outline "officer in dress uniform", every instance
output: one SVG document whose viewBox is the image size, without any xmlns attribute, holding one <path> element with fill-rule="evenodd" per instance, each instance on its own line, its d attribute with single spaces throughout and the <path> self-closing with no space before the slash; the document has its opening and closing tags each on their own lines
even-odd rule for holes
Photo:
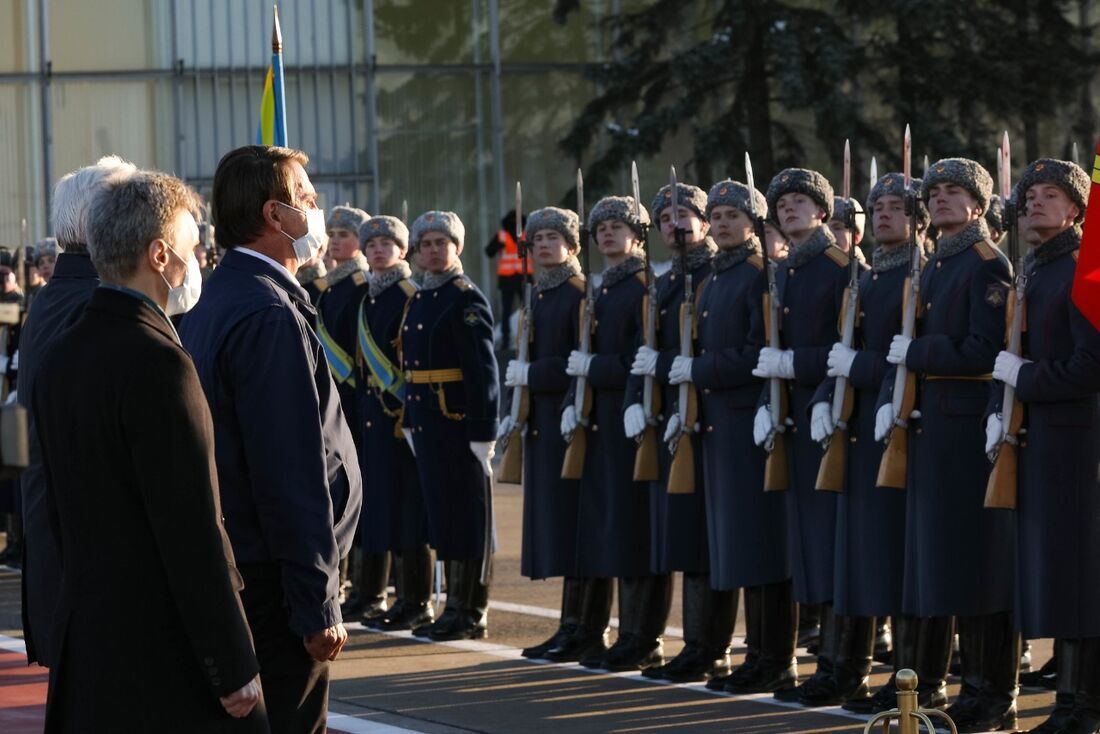
<svg viewBox="0 0 1100 734">
<path fill-rule="evenodd" d="M 708 680 L 708 688 L 738 693 L 763 692 L 794 684 L 796 673 L 794 654 L 796 625 L 787 548 L 784 498 L 778 493 L 763 491 L 765 453 L 751 441 L 754 416 L 762 381 L 751 373 L 758 360 L 763 324 L 762 296 L 766 288 L 762 247 L 754 232 L 753 199 L 757 211 L 766 217 L 767 205 L 764 195 L 739 182 L 724 180 L 710 188 L 706 209 L 711 233 L 719 248 L 711 276 L 699 302 L 699 349 L 696 358 L 675 357 L 669 377 L 673 385 L 689 380 L 701 393 L 701 432 L 705 477 L 711 587 L 735 593 L 744 587 L 747 653 L 745 662 L 729 676 Z"/>
<path fill-rule="evenodd" d="M 428 211 L 413 221 L 410 238 L 413 248 L 419 248 L 425 271 L 422 287 L 412 299 L 401 327 L 402 363 L 407 384 L 403 432 L 416 457 L 421 490 L 427 512 L 429 543 L 447 564 L 448 602 L 442 615 L 434 623 L 417 628 L 414 633 L 437 641 L 486 637 L 489 586 L 482 583 L 481 571 L 486 535 L 486 502 L 491 480 L 490 461 L 494 452 L 499 402 L 498 369 L 493 349 L 493 324 L 490 306 L 482 292 L 463 273 L 460 259 L 466 229 L 454 212 Z"/>
<path fill-rule="evenodd" d="M 736 592 L 711 589 L 701 440 L 693 440 L 694 491 L 690 493 L 670 493 L 667 488 L 673 458 L 665 447 L 669 437 L 679 429 L 677 411 L 679 386 L 670 383 L 670 370 L 675 357 L 680 354 L 680 317 L 685 289 L 685 264 L 692 277 L 696 300 L 710 274 L 717 247 L 708 234 L 709 227 L 705 219 L 706 193 L 694 185 L 677 184 L 678 211 L 672 207 L 672 189 L 667 185 L 659 190 L 650 209 L 660 224 L 663 237 L 674 254 L 672 269 L 657 280 L 658 316 L 656 351 L 644 345 L 638 347 L 627 389 L 624 428 L 631 438 L 643 433 L 647 421 L 642 403 L 644 376 L 654 376 L 661 389 L 664 411 L 655 430 L 665 439 L 658 449 L 659 479 L 650 483 L 651 533 L 651 572 L 661 574 L 684 572 L 682 595 L 685 646 L 678 656 L 665 665 L 644 669 L 643 675 L 680 682 L 705 680 L 730 674 L 729 652 L 737 603 Z M 680 253 L 674 233 L 678 227 L 686 230 L 684 238 L 685 253 Z"/>
<path fill-rule="evenodd" d="M 867 675 L 874 649 L 870 629 L 874 616 L 882 620 L 892 615 L 896 625 L 894 669 L 914 668 L 920 677 L 922 694 L 926 694 L 925 672 L 919 664 L 926 661 L 913 650 L 922 632 L 916 619 L 902 616 L 902 588 L 905 527 L 905 494 L 899 490 L 875 486 L 884 446 L 874 439 L 876 407 L 883 379 L 891 365 L 885 360 L 891 340 L 900 328 L 905 285 L 911 264 L 910 235 L 915 233 L 918 244 L 929 219 L 926 207 L 915 201 L 917 232 L 912 234 L 910 219 L 906 214 L 906 191 L 902 173 L 888 173 L 873 184 L 867 202 L 878 247 L 873 252 L 871 269 L 860 277 L 856 334 L 851 348 L 837 341 L 828 355 L 828 377 L 815 394 L 811 417 L 812 438 L 818 442 L 833 434 L 832 403 L 837 377 L 844 377 L 854 398 L 852 415 L 847 422 L 847 454 L 843 492 L 837 496 L 836 547 L 834 577 L 834 613 L 852 617 L 860 633 L 854 637 L 850 659 L 857 666 L 834 671 L 832 695 L 821 696 L 821 703 L 843 703 L 846 709 L 867 714 L 896 708 L 897 690 L 893 678 L 872 697 L 862 695 L 842 701 L 841 694 L 855 687 L 853 678 Z M 939 635 L 950 635 L 950 628 L 940 623 Z M 911 180 L 912 191 L 919 191 L 920 179 Z M 933 682 L 943 674 L 934 670 L 928 676 Z"/>
<path fill-rule="evenodd" d="M 786 493 L 789 549 L 795 599 L 801 604 L 822 604 L 821 638 L 815 675 L 799 686 L 777 689 L 777 699 L 812 704 L 833 688 L 833 671 L 849 665 L 848 650 L 854 631 L 848 618 L 836 619 L 832 613 L 836 493 L 815 491 L 816 478 L 823 452 L 820 444 L 811 439 L 809 410 L 815 390 L 826 377 L 827 357 L 836 336 L 844 289 L 848 281 L 849 256 L 838 248 L 827 223 L 833 207 L 833 190 L 826 178 L 816 171 L 795 168 L 782 170 L 770 183 L 767 192 L 768 206 L 790 240 L 790 253 L 776 274 L 782 308 L 781 348 L 763 347 L 754 374 L 764 378 L 782 378 L 788 392 L 787 447 L 789 486 Z M 767 404 L 758 409 L 754 426 L 754 441 L 762 446 L 772 422 Z M 767 400 L 769 390 L 765 387 L 762 400 Z"/>
<path fill-rule="evenodd" d="M 917 617 L 958 617 L 963 686 L 959 698 L 948 710 L 960 732 L 994 730 L 1015 724 L 1019 639 L 1011 618 L 1013 581 L 1014 521 L 1011 511 L 982 509 L 990 468 L 982 446 L 983 414 L 991 393 L 991 373 L 994 359 L 1004 340 L 1010 265 L 990 241 L 984 216 L 993 184 L 988 172 L 972 159 L 950 158 L 933 163 L 923 179 L 922 193 L 939 234 L 936 250 L 921 275 L 921 310 L 914 339 L 895 335 L 886 358 L 893 364 L 903 364 L 918 377 L 917 412 L 908 418 L 906 540 L 903 610 Z M 894 371 L 886 374 L 876 420 L 876 438 L 884 438 L 895 421 L 891 399 Z M 928 691 L 938 704 L 946 666 Z M 946 651 L 925 651 L 933 661 L 947 662 Z"/>
<path fill-rule="evenodd" d="M 1026 258 L 1025 328 L 1022 358 L 1003 350 L 996 358 L 993 377 L 1016 388 L 1016 398 L 1023 403 L 1025 432 L 1019 445 L 1016 529 L 1018 547 L 1016 620 L 1027 638 L 1057 637 L 1058 685 L 1055 708 L 1048 720 L 1032 731 L 1041 733 L 1090 734 L 1100 729 L 1100 590 L 1094 580 L 1100 577 L 1100 488 L 1096 474 L 1100 458 L 1100 334 L 1075 306 L 1071 297 L 1090 182 L 1088 175 L 1073 162 L 1043 159 L 1029 165 L 1016 187 L 1015 201 L 1026 208 L 1030 226 L 1039 241 Z M 992 450 L 1003 433 L 1000 412 L 1004 391 L 994 390 L 996 410 L 987 420 L 987 452 Z"/>
<path fill-rule="evenodd" d="M 514 390 L 527 387 L 530 405 L 524 440 L 522 574 L 532 579 L 564 576 L 559 628 L 548 641 L 522 651 L 525 657 L 564 662 L 602 653 L 606 648 L 606 633 L 610 612 L 612 586 L 607 578 L 581 578 L 576 574 L 577 554 L 578 481 L 560 477 L 567 445 L 560 431 L 561 410 L 571 383 L 566 372 L 567 357 L 578 342 L 580 306 L 585 295 L 585 280 L 575 254 L 588 243 L 579 242 L 579 217 L 573 212 L 551 206 L 533 211 L 527 220 L 525 237 L 536 268 L 536 292 L 529 318 L 530 361 L 510 360 L 504 383 Z M 498 439 L 513 432 L 512 418 L 508 415 L 501 423 Z"/>
<path fill-rule="evenodd" d="M 591 352 L 571 351 L 565 371 L 574 378 L 585 376 L 592 395 L 586 435 L 587 446 L 579 493 L 577 543 L 577 576 L 619 579 L 619 636 L 612 648 L 601 653 L 598 648 L 579 660 L 583 666 L 617 671 L 636 670 L 663 663 L 663 634 L 671 598 L 671 577 L 666 574 L 652 574 L 649 570 L 650 517 L 647 484 L 634 481 L 634 459 L 636 444 L 623 433 L 622 411 L 629 370 L 637 344 L 642 338 L 642 306 L 646 291 L 646 264 L 642 240 L 649 222 L 648 212 L 630 197 L 606 196 L 590 210 L 588 226 L 608 267 L 603 273 L 594 308 Z M 562 435 L 574 436 L 580 423 L 573 401 L 576 385 L 574 381 L 562 414 Z"/>
<path fill-rule="evenodd" d="M 364 488 L 365 502 L 372 510 L 363 516 L 359 530 L 361 548 L 366 557 L 393 552 L 396 568 L 396 603 L 382 615 L 364 620 L 368 627 L 387 631 L 411 629 L 434 621 L 430 602 L 433 562 L 427 542 L 427 521 L 414 458 L 399 428 L 407 389 L 396 348 L 402 317 L 417 289 L 410 279 L 411 270 L 404 258 L 408 250 L 408 229 L 401 220 L 391 216 L 374 216 L 363 223 L 357 236 L 370 269 L 360 302 L 357 323 L 357 388 L 362 419 L 362 435 L 359 452 L 364 474 L 373 478 Z"/>
</svg>

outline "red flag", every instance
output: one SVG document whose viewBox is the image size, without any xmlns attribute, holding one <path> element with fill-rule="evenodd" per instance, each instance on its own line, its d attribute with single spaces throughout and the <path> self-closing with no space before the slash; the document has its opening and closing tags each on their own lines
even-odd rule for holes
<svg viewBox="0 0 1100 734">
<path fill-rule="evenodd" d="M 1091 175 L 1091 184 L 1087 210 L 1096 213 L 1091 220 L 1086 216 L 1072 293 L 1072 301 L 1094 327 L 1100 330 L 1100 143 L 1098 143 L 1096 155 Z"/>
</svg>

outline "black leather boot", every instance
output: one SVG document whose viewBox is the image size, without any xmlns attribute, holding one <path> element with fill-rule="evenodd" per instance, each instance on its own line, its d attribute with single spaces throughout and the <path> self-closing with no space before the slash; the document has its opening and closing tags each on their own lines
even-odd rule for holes
<svg viewBox="0 0 1100 734">
<path fill-rule="evenodd" d="M 726 685 L 741 685 L 751 680 L 755 668 L 759 661 L 760 655 L 761 618 L 761 586 L 743 588 L 746 633 L 745 637 L 747 650 L 745 660 L 731 672 L 729 676 L 714 677 L 707 681 L 706 688 L 713 690 L 725 690 Z"/>
<path fill-rule="evenodd" d="M 797 607 L 793 600 L 790 580 L 759 587 L 760 595 L 760 646 L 758 662 L 744 677 L 731 677 L 723 688 L 725 692 L 736 694 L 766 693 L 793 689 L 797 682 L 797 662 L 795 656 L 797 632 Z"/>
<path fill-rule="evenodd" d="M 710 588 L 709 574 L 685 574 L 683 578 L 683 607 L 685 646 L 679 655 L 663 666 L 650 668 L 642 672 L 644 676 L 678 682 L 691 682 L 704 681 L 713 677 L 728 676 L 730 672 L 730 662 L 729 651 L 736 614 L 737 594 L 733 591 L 718 591 Z"/>
<path fill-rule="evenodd" d="M 834 671 L 834 664 L 837 654 L 837 636 L 838 630 L 832 603 L 820 605 L 821 610 L 820 639 L 816 661 L 816 669 L 812 676 L 793 688 L 775 691 L 774 696 L 777 700 L 785 702 L 800 702 L 804 693 L 811 693 L 822 687 L 831 685 L 831 681 Z"/>
<path fill-rule="evenodd" d="M 1079 642 L 1079 660 L 1076 668 L 1077 684 L 1073 711 L 1067 723 L 1059 730 L 1058 734 L 1093 734 L 1100 730 L 1100 638 L 1082 638 Z"/>
<path fill-rule="evenodd" d="M 360 614 L 364 624 L 383 617 L 388 608 L 388 596 L 387 589 L 389 581 L 391 562 L 390 552 L 373 553 L 363 552 L 358 563 L 358 572 L 350 574 L 352 586 L 341 609 L 342 616 L 349 618 Z"/>
<path fill-rule="evenodd" d="M 835 631 L 833 674 L 830 678 L 818 678 L 814 685 L 804 686 L 798 700 L 803 705 L 813 707 L 837 705 L 849 699 L 858 700 L 869 698 L 868 680 L 871 667 L 875 633 L 874 617 L 834 616 L 833 627 Z"/>
<path fill-rule="evenodd" d="M 610 578 L 587 578 L 582 580 L 582 597 L 579 621 L 574 630 L 564 641 L 548 650 L 543 657 L 553 662 L 577 662 L 585 658 L 604 655 L 608 648 L 608 627 L 612 597 L 612 583 Z"/>
<path fill-rule="evenodd" d="M 429 638 L 435 641 L 447 641 L 465 639 L 482 639 L 487 637 L 487 616 L 489 587 L 480 581 L 482 563 L 480 559 L 455 561 L 455 577 L 461 589 L 460 606 L 453 623 L 445 627 L 433 628 L 429 633 Z"/>
<path fill-rule="evenodd" d="M 875 661 L 885 664 L 891 664 L 893 655 L 893 626 L 889 617 L 881 617 L 876 619 L 876 628 L 873 657 Z"/>
<path fill-rule="evenodd" d="M 798 630 L 797 647 L 806 647 L 808 654 L 817 655 L 822 631 L 822 604 L 804 604 L 798 603 Z"/>
<path fill-rule="evenodd" d="M 1025 673 L 1021 670 L 1020 681 L 1021 687 L 1030 687 L 1051 690 L 1057 690 L 1059 669 L 1058 662 L 1058 656 L 1060 648 L 1059 641 L 1055 640 L 1052 656 L 1038 669 Z"/>
<path fill-rule="evenodd" d="M 663 664 L 663 635 L 671 605 L 672 584 L 670 575 L 661 574 L 620 579 L 620 636 L 604 656 L 583 658 L 581 664 L 587 667 L 618 671 L 642 670 Z"/>
<path fill-rule="evenodd" d="M 1076 639 L 1057 639 L 1055 643 L 1055 654 L 1053 658 L 1059 662 L 1057 674 L 1058 686 L 1055 701 L 1055 707 L 1047 719 L 1038 726 L 1030 730 L 1028 734 L 1054 734 L 1068 724 L 1073 712 L 1078 684 L 1078 669 L 1080 661 L 1080 641 Z"/>
<path fill-rule="evenodd" d="M 426 544 L 394 554 L 394 562 L 396 566 L 396 580 L 397 602 L 380 618 L 364 622 L 368 627 L 384 631 L 390 631 L 414 629 L 422 625 L 432 623 L 434 615 L 431 599 L 434 561 L 430 549 Z"/>
<path fill-rule="evenodd" d="M 866 698 L 850 698 L 841 705 L 843 709 L 856 713 L 870 715 L 897 708 L 897 691 L 895 678 L 897 671 L 907 668 L 917 670 L 917 648 L 919 633 L 919 619 L 906 615 L 894 615 L 891 627 L 893 651 L 892 655 L 894 671 L 888 682 Z"/>
<path fill-rule="evenodd" d="M 444 561 L 444 574 L 446 582 L 447 598 L 444 610 L 434 622 L 422 624 L 413 628 L 412 634 L 417 637 L 428 638 L 433 631 L 442 631 L 449 628 L 453 625 L 460 614 L 462 606 L 462 594 L 461 581 L 458 576 L 457 570 L 459 561 Z"/>
<path fill-rule="evenodd" d="M 960 618 L 960 649 L 965 688 L 972 688 L 975 681 L 981 679 L 977 695 L 961 696 L 947 711 L 955 723 L 960 734 L 1014 729 L 1017 718 L 1016 700 L 1020 657 L 1020 634 L 1013 628 L 1011 613 L 1001 612 L 969 618 Z M 968 658 L 976 651 L 979 659 L 976 668 Z M 979 628 L 976 637 L 971 630 L 974 625 Z"/>
<path fill-rule="evenodd" d="M 531 659 L 542 659 L 549 650 L 560 646 L 575 632 L 580 620 L 584 589 L 584 579 L 566 576 L 563 580 L 562 590 L 561 613 L 557 630 L 547 639 L 536 645 L 525 648 L 520 652 L 523 657 Z"/>
</svg>

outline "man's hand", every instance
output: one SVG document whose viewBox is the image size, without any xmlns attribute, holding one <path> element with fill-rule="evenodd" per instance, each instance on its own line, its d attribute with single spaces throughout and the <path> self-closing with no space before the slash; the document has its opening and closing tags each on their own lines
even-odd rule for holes
<svg viewBox="0 0 1100 734">
<path fill-rule="evenodd" d="M 262 691 L 258 674 L 243 687 L 231 694 L 220 698 L 220 702 L 228 714 L 235 718 L 245 718 L 262 699 Z"/>
<path fill-rule="evenodd" d="M 316 662 L 334 661 L 349 637 L 342 623 L 315 633 L 307 635 L 303 638 L 303 643 L 308 653 Z"/>
</svg>

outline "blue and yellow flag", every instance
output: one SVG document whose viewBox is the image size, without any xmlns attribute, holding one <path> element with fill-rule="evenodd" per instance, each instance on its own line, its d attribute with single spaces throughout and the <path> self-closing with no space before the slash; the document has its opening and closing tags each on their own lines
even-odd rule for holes
<svg viewBox="0 0 1100 734">
<path fill-rule="evenodd" d="M 276 4 L 274 8 L 274 16 L 272 38 L 272 60 L 265 79 L 260 109 L 260 120 L 257 128 L 256 145 L 287 146 L 286 114 L 282 58 L 282 43 L 281 32 Z"/>
</svg>

